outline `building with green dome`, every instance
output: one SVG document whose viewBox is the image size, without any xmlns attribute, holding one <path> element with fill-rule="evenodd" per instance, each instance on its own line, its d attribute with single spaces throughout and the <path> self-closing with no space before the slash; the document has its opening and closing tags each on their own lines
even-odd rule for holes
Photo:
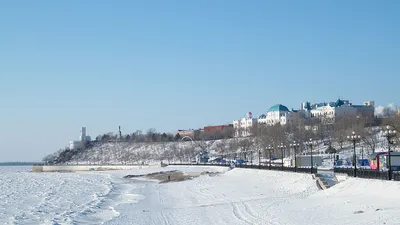
<svg viewBox="0 0 400 225">
<path fill-rule="evenodd" d="M 235 137 L 244 137 L 252 135 L 252 131 L 253 131 L 260 125 L 273 125 L 278 124 L 285 125 L 290 119 L 292 112 L 285 106 L 281 104 L 276 104 L 269 108 L 265 114 L 261 114 L 258 118 L 253 118 L 252 114 L 251 112 L 247 113 L 246 117 L 233 121 L 233 126 L 235 130 Z"/>
<path fill-rule="evenodd" d="M 285 106 L 281 104 L 278 104 L 271 106 L 266 113 L 261 115 L 258 119 L 258 124 L 272 125 L 279 124 L 284 125 L 289 121 L 292 114 L 292 112 Z"/>
<path fill-rule="evenodd" d="M 361 105 L 353 105 L 349 100 L 337 99 L 336 101 L 327 103 L 322 103 L 312 104 L 308 102 L 302 104 L 301 110 L 305 112 L 306 118 L 316 118 L 320 119 L 323 123 L 334 123 L 337 118 L 344 117 L 352 118 L 357 117 L 374 117 L 374 101 L 368 101 Z"/>
</svg>

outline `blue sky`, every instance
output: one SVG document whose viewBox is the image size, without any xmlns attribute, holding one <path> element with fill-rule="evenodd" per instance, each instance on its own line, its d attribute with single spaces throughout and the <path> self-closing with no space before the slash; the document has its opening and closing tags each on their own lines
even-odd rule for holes
<svg viewBox="0 0 400 225">
<path fill-rule="evenodd" d="M 398 90 L 400 79 L 400 1 L 220 1 L 101 1 L 50 1 L 9 1 L 0 3 L 0 98 L 2 106 L 0 112 L 0 161 L 31 160 L 41 160 L 43 156 L 67 145 L 69 140 L 78 138 L 80 126 L 86 126 L 89 134 L 94 137 L 99 133 L 116 132 L 120 124 L 124 133 L 155 128 L 159 131 L 171 132 L 177 129 L 196 128 L 208 125 L 228 123 L 250 111 L 257 115 L 264 112 L 273 104 L 280 103 L 292 108 L 298 108 L 303 101 L 329 101 L 342 97 L 356 103 L 374 99 L 378 105 L 399 104 Z"/>
</svg>

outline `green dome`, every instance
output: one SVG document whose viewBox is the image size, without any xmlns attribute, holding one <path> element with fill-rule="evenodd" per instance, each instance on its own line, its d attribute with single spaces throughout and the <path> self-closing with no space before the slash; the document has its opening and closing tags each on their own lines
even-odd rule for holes
<svg viewBox="0 0 400 225">
<path fill-rule="evenodd" d="M 275 105 L 269 108 L 268 112 L 283 111 L 289 112 L 289 109 L 285 106 L 280 104 L 276 104 L 278 105 Z"/>
<path fill-rule="evenodd" d="M 335 107 L 339 107 L 345 104 L 344 103 L 342 100 L 338 99 L 335 103 L 334 105 Z"/>
</svg>

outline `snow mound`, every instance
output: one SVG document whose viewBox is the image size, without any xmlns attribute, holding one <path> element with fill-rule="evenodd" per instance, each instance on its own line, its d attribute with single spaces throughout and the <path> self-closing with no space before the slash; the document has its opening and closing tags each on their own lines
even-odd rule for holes
<svg viewBox="0 0 400 225">
<path fill-rule="evenodd" d="M 277 216 L 280 216 L 286 220 L 288 224 L 310 224 L 310 220 L 314 224 L 344 225 L 345 224 L 399 224 L 400 218 L 400 205 L 397 203 L 400 202 L 400 182 L 375 180 L 355 178 L 349 178 L 349 179 L 326 190 L 318 192 L 302 201 L 297 201 L 282 207 L 288 207 L 290 213 L 290 217 L 284 212 L 277 212 Z"/>
</svg>

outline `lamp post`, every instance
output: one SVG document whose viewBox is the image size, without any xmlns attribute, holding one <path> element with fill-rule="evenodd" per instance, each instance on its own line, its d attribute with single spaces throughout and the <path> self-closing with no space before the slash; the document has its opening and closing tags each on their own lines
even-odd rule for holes
<svg viewBox="0 0 400 225">
<path fill-rule="evenodd" d="M 357 165 L 356 148 L 356 143 L 360 141 L 361 140 L 361 136 L 356 134 L 356 133 L 357 132 L 353 131 L 351 136 L 347 136 L 347 139 L 353 143 L 353 148 L 354 154 L 353 152 L 354 156 L 353 154 L 354 160 L 353 159 L 354 167 L 354 177 L 358 176 L 357 175 L 357 168 L 356 163 Z"/>
<path fill-rule="evenodd" d="M 282 144 L 284 143 L 282 143 L 277 147 L 281 150 L 282 160 L 282 170 L 284 170 L 284 150 L 286 147 L 287 146 Z"/>
<path fill-rule="evenodd" d="M 396 136 L 397 135 L 397 131 L 392 127 L 388 125 L 389 126 L 384 127 L 381 132 L 384 137 L 386 137 L 388 144 L 388 159 L 387 163 L 388 167 L 388 179 L 391 180 L 392 178 L 392 171 L 391 158 L 391 154 L 390 145 L 393 144 L 392 138 Z"/>
<path fill-rule="evenodd" d="M 273 146 L 269 145 L 265 148 L 269 151 L 269 170 L 271 170 L 272 155 L 272 150 L 275 148 Z"/>
<path fill-rule="evenodd" d="M 258 162 L 259 166 L 258 164 L 259 169 L 261 169 L 261 162 L 260 161 L 261 151 L 259 148 L 258 153 Z"/>
<path fill-rule="evenodd" d="M 311 156 L 311 173 L 313 173 L 313 145 L 314 143 L 311 137 L 308 142 L 307 140 L 305 143 L 310 150 Z"/>
<path fill-rule="evenodd" d="M 290 144 L 290 147 L 293 148 L 294 152 L 295 166 L 295 172 L 297 172 L 297 150 L 300 146 L 300 145 L 298 142 L 297 144 L 295 140 L 294 142 Z"/>
</svg>

